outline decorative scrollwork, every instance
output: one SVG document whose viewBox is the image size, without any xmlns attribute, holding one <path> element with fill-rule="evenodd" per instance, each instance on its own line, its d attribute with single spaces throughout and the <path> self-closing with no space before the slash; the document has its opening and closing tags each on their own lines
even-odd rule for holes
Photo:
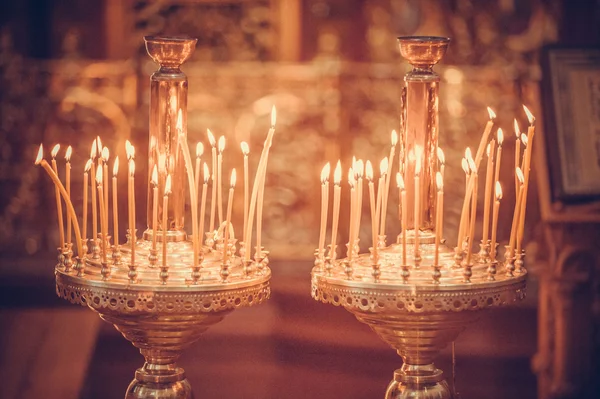
<svg viewBox="0 0 600 399">
<path fill-rule="evenodd" d="M 124 288 L 120 290 L 107 288 L 81 285 L 57 278 L 56 285 L 56 292 L 58 296 L 72 303 L 87 306 L 100 312 L 104 309 L 126 313 L 146 312 L 151 313 L 197 313 L 216 312 L 250 306 L 257 305 L 267 300 L 270 296 L 270 286 L 268 281 L 249 287 L 215 291 L 170 292 L 131 290 Z"/>
<path fill-rule="evenodd" d="M 381 313 L 398 312 L 412 312 L 417 313 L 477 310 L 489 307 L 506 305 L 515 302 L 524 298 L 526 293 L 524 280 L 517 281 L 506 285 L 464 290 L 432 291 L 413 292 L 408 290 L 378 290 L 363 288 L 355 288 L 332 284 L 322 279 L 314 278 L 312 284 L 312 296 L 315 300 L 343 307 L 350 311 Z"/>
</svg>

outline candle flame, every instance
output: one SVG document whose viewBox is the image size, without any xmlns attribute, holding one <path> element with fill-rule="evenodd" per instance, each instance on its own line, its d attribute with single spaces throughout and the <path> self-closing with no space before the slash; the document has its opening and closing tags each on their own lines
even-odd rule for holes
<svg viewBox="0 0 600 399">
<path fill-rule="evenodd" d="M 465 151 L 465 157 L 468 161 L 471 157 L 472 159 L 472 153 L 469 147 L 467 147 Z"/>
<path fill-rule="evenodd" d="M 520 183 L 521 184 L 525 183 L 524 182 L 524 176 L 522 171 L 520 167 L 516 167 L 515 172 Z"/>
<path fill-rule="evenodd" d="M 210 178 L 210 171 L 208 166 L 206 162 L 205 162 L 203 166 L 204 183 L 207 184 Z"/>
<path fill-rule="evenodd" d="M 130 160 L 132 157 L 133 159 L 133 147 L 129 140 L 126 140 L 125 144 L 126 150 L 126 155 L 128 160 Z"/>
<path fill-rule="evenodd" d="M 153 168 L 152 174 L 151 177 L 151 182 L 155 188 L 158 184 L 158 174 L 157 165 L 155 164 Z"/>
<path fill-rule="evenodd" d="M 504 138 L 503 132 L 501 128 L 498 128 L 497 133 L 497 138 L 498 146 L 502 146 Z"/>
<path fill-rule="evenodd" d="M 95 160 L 97 155 L 97 144 L 96 140 L 94 140 L 91 147 L 90 156 L 91 159 Z"/>
<path fill-rule="evenodd" d="M 171 175 L 169 174 L 166 179 L 164 195 L 167 196 L 171 194 Z M 164 211 L 166 211 L 165 209 Z"/>
<path fill-rule="evenodd" d="M 441 173 L 442 172 L 438 172 L 440 171 L 436 172 L 436 183 L 438 191 L 443 191 L 443 179 Z"/>
<path fill-rule="evenodd" d="M 359 159 L 356 164 L 356 173 L 358 177 L 359 178 L 363 178 L 364 174 L 365 164 L 364 166 L 364 161 L 361 159 Z"/>
<path fill-rule="evenodd" d="M 96 171 L 96 177 L 95 175 L 96 181 L 96 182 L 98 185 L 102 185 L 103 175 L 102 169 L 100 166 Z"/>
<path fill-rule="evenodd" d="M 89 158 L 85 165 L 84 172 L 86 172 L 86 173 L 90 171 L 93 161 L 90 159 Z"/>
<path fill-rule="evenodd" d="M 527 116 L 528 120 L 531 126 L 532 125 L 533 125 L 535 121 L 535 117 L 533 115 L 525 105 L 523 105 L 523 108 Z"/>
<path fill-rule="evenodd" d="M 65 154 L 65 158 L 66 162 L 70 162 L 70 160 L 72 153 L 72 147 L 70 144 L 67 149 Z"/>
<path fill-rule="evenodd" d="M 400 190 L 404 191 L 405 187 L 404 182 L 404 180 L 400 172 L 397 172 L 396 177 L 396 181 L 397 185 Z"/>
<path fill-rule="evenodd" d="M 235 187 L 236 183 L 237 176 L 236 173 L 236 168 L 232 169 L 230 181 L 230 187 L 233 188 Z"/>
<path fill-rule="evenodd" d="M 100 136 L 97 136 L 96 140 L 97 142 L 97 149 L 98 155 L 100 155 L 102 151 L 103 148 L 101 138 L 100 140 Z"/>
<path fill-rule="evenodd" d="M 246 156 L 248 155 L 250 150 L 249 147 L 248 143 L 244 141 L 242 141 L 241 144 L 240 144 L 243 155 Z"/>
<path fill-rule="evenodd" d="M 468 162 L 466 158 L 462 158 L 461 165 L 462 168 L 466 175 L 467 173 L 467 176 L 470 172 L 469 166 Z"/>
<path fill-rule="evenodd" d="M 215 147 L 216 145 L 216 141 L 214 135 L 209 128 L 208 130 L 207 128 L 207 134 L 209 142 L 212 147 Z"/>
<path fill-rule="evenodd" d="M 224 136 L 220 136 L 219 138 L 218 145 L 218 150 L 221 154 L 225 148 L 225 138 Z"/>
<path fill-rule="evenodd" d="M 437 156 L 439 161 L 443 166 L 445 163 L 445 155 L 443 150 L 439 147 L 437 147 Z"/>
<path fill-rule="evenodd" d="M 113 168 L 113 176 L 117 177 L 119 166 L 119 158 L 120 157 L 116 156 L 114 161 Z"/>
<path fill-rule="evenodd" d="M 372 182 L 373 178 L 373 169 L 372 164 L 369 159 L 366 162 L 366 177 L 369 182 Z"/>
<path fill-rule="evenodd" d="M 109 158 L 109 149 L 106 147 L 105 146 L 102 150 L 102 154 L 101 155 L 104 162 L 108 162 Z"/>
<path fill-rule="evenodd" d="M 499 181 L 496 181 L 495 186 L 495 197 L 497 201 L 501 200 L 503 195 L 501 186 Z"/>
<path fill-rule="evenodd" d="M 37 156 L 35 161 L 35 165 L 39 165 L 41 162 L 43 158 L 43 144 L 40 144 L 40 145 Z"/>
<path fill-rule="evenodd" d="M 275 127 L 276 123 L 277 115 L 277 113 L 275 105 L 272 106 L 271 115 L 271 127 Z"/>
<path fill-rule="evenodd" d="M 519 139 L 520 135 L 520 129 L 516 118 L 514 118 L 514 125 L 513 123 L 515 133 L 517 140 Z"/>
<path fill-rule="evenodd" d="M 342 175 L 341 164 L 340 160 L 337 161 L 336 167 L 334 171 L 334 184 L 338 185 L 339 186 L 341 182 Z"/>
<path fill-rule="evenodd" d="M 488 144 L 486 148 L 486 154 L 488 158 L 490 157 L 491 149 L 491 142 L 489 143 Z"/>
<path fill-rule="evenodd" d="M 56 157 L 58 153 L 60 148 L 60 144 L 56 144 L 51 151 L 51 156 L 53 159 L 56 158 Z"/>
<path fill-rule="evenodd" d="M 496 118 L 496 113 L 488 106 L 487 108 L 490 120 L 492 120 Z"/>
<path fill-rule="evenodd" d="M 135 173 L 135 163 L 133 159 L 130 159 L 129 162 L 129 175 L 133 177 Z"/>
<path fill-rule="evenodd" d="M 382 176 L 386 174 L 387 174 L 388 168 L 388 159 L 389 158 L 385 157 L 381 160 L 380 165 L 380 173 Z"/>
<path fill-rule="evenodd" d="M 203 155 L 204 150 L 204 146 L 202 142 L 198 142 L 196 146 L 196 157 L 199 158 Z"/>
<path fill-rule="evenodd" d="M 329 179 L 330 171 L 330 163 L 328 162 L 323 168 L 321 172 L 321 181 L 324 185 Z"/>
<path fill-rule="evenodd" d="M 528 144 L 528 136 L 524 133 L 522 134 L 521 135 L 521 140 L 524 146 L 526 147 Z"/>
<path fill-rule="evenodd" d="M 471 172 L 472 173 L 477 174 L 477 167 L 473 158 L 469 158 L 468 161 L 469 168 Z"/>
<path fill-rule="evenodd" d="M 391 135 L 391 145 L 395 147 L 398 141 L 398 135 L 396 131 L 397 130 L 392 130 Z"/>
<path fill-rule="evenodd" d="M 179 134 L 183 134 L 183 127 L 182 116 L 182 112 L 181 107 L 178 111 L 176 125 L 176 129 L 178 133 Z"/>
</svg>

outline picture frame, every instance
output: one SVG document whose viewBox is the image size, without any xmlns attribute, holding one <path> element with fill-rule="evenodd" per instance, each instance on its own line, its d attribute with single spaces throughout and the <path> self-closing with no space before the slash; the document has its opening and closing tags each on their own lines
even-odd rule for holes
<svg viewBox="0 0 600 399">
<path fill-rule="evenodd" d="M 600 201 L 600 48 L 582 48 L 549 46 L 542 49 L 542 57 L 541 61 L 543 75 L 541 89 L 547 159 L 552 201 L 567 204 L 579 204 Z"/>
</svg>

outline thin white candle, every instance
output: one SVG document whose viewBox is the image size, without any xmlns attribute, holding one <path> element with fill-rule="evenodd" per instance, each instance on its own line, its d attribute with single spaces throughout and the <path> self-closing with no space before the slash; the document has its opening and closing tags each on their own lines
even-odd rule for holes
<svg viewBox="0 0 600 399">
<path fill-rule="evenodd" d="M 495 161 L 494 185 L 495 187 L 498 182 L 499 182 L 499 178 L 502 153 L 502 146 L 504 138 L 502 129 L 500 127 L 497 131 L 497 147 Z"/>
<path fill-rule="evenodd" d="M 67 195 L 71 198 L 71 167 L 70 160 L 72 153 L 72 148 L 70 144 L 66 151 L 65 157 L 66 163 L 66 178 L 65 176 L 66 183 L 66 187 Z M 67 226 L 66 224 L 67 231 L 66 242 L 70 244 L 72 241 L 72 234 L 71 215 L 67 211 Z"/>
<path fill-rule="evenodd" d="M 517 233 L 520 213 L 524 191 L 524 176 L 520 168 L 518 167 L 514 170 L 520 183 L 517 195 L 517 200 L 515 206 L 513 215 L 513 219 L 511 227 L 511 232 L 509 242 L 509 253 L 511 257 L 515 255 L 514 251 L 515 245 L 517 238 Z"/>
<path fill-rule="evenodd" d="M 333 214 L 331 238 L 331 244 L 329 256 L 333 262 L 336 258 L 336 242 L 338 230 L 339 216 L 340 203 L 341 191 L 341 180 L 342 174 L 340 161 L 338 160 L 336 167 L 334 171 L 334 193 L 333 210 Z"/>
<path fill-rule="evenodd" d="M 59 227 L 59 231 L 60 249 L 64 248 L 65 241 L 64 232 L 64 227 L 62 207 L 61 199 L 60 194 L 58 187 L 55 187 L 55 195 L 57 207 L 57 218 Z M 56 144 L 53 148 L 51 152 L 52 160 L 51 159 L 52 168 L 57 177 L 59 176 L 58 171 L 56 160 L 56 157 L 60 148 L 60 144 Z"/>
<path fill-rule="evenodd" d="M 223 156 L 223 152 L 225 148 L 225 136 L 220 136 L 218 142 L 217 170 L 217 202 L 218 210 L 219 226 L 224 222 L 223 213 L 222 188 L 222 170 Z"/>
<path fill-rule="evenodd" d="M 152 249 L 155 250 L 157 249 L 158 222 L 158 174 L 157 165 L 155 164 L 152 172 L 151 179 L 151 183 L 153 186 L 153 190 L 152 213 L 153 217 L 152 228 L 153 233 L 152 236 Z M 163 213 L 167 211 L 166 209 L 163 209 Z"/>
<path fill-rule="evenodd" d="M 92 217 L 92 241 L 96 240 L 97 236 L 97 205 L 95 184 L 94 184 L 96 172 L 96 162 L 95 162 L 97 155 L 97 140 L 94 140 L 92 144 L 90 155 L 90 159 L 92 160 L 91 169 L 91 195 Z"/>
<path fill-rule="evenodd" d="M 98 168 L 96 175 L 96 181 L 98 193 L 100 212 L 101 215 L 104 215 L 105 211 L 105 207 L 103 189 L 103 168 Z M 103 217 L 100 218 L 101 232 L 103 238 L 101 246 L 102 252 L 102 261 L 106 263 L 107 261 L 106 241 L 105 239 L 107 232 L 106 219 Z"/>
<path fill-rule="evenodd" d="M 352 260 L 353 248 L 353 244 L 352 240 L 354 235 L 355 217 L 355 204 L 356 200 L 355 193 L 355 186 L 356 184 L 353 170 L 351 167 L 348 172 L 348 183 L 350 187 L 350 209 L 349 228 L 347 252 L 347 258 Z"/>
<path fill-rule="evenodd" d="M 436 209 L 436 220 L 435 243 L 434 262 L 434 266 L 439 266 L 439 248 L 443 232 L 443 180 L 441 172 L 438 171 L 436 174 L 437 198 Z"/>
<path fill-rule="evenodd" d="M 240 146 L 243 154 L 244 168 L 244 206 L 243 229 L 243 242 L 246 243 L 246 234 L 248 219 L 249 183 L 249 172 L 248 168 L 249 156 L 249 146 L 247 142 L 243 141 Z"/>
<path fill-rule="evenodd" d="M 131 250 L 131 264 L 134 265 L 135 263 L 136 247 L 136 232 L 135 197 L 135 163 L 133 157 L 129 161 L 129 202 L 129 226 L 130 230 Z"/>
<path fill-rule="evenodd" d="M 393 170 L 394 159 L 396 146 L 398 139 L 398 135 L 396 131 L 392 129 L 391 136 L 391 145 L 389 159 L 389 166 L 388 171 L 386 177 L 385 192 L 383 198 L 384 203 L 383 204 L 382 213 L 383 217 L 380 228 L 380 235 L 384 235 L 386 228 L 386 220 L 389 197 L 390 182 Z"/>
<path fill-rule="evenodd" d="M 444 179 L 445 175 L 445 155 L 443 150 L 439 147 L 437 149 L 437 154 L 439 165 L 439 170 L 442 176 L 442 179 Z"/>
<path fill-rule="evenodd" d="M 368 183 L 369 196 L 370 208 L 372 231 L 371 230 L 372 238 L 372 242 L 373 254 L 376 258 L 377 250 L 377 225 L 375 195 L 374 191 L 373 174 L 373 170 L 371 162 L 368 159 L 366 162 L 366 176 Z"/>
<path fill-rule="evenodd" d="M 87 162 L 85 166 L 83 178 L 83 224 L 82 235 L 83 239 L 87 244 L 87 227 L 88 205 L 88 184 L 89 172 L 93 162 L 90 158 Z"/>
<path fill-rule="evenodd" d="M 167 265 L 167 227 L 168 204 L 169 196 L 171 192 L 171 176 L 167 175 L 164 192 L 163 200 L 162 235 L 162 265 L 165 269 Z"/>
<path fill-rule="evenodd" d="M 492 218 L 491 244 L 490 249 L 490 254 L 492 261 L 496 261 L 496 244 L 497 230 L 497 226 L 499 211 L 500 201 L 502 198 L 502 191 L 500 183 L 496 181 L 495 186 L 495 199 Z"/>
<path fill-rule="evenodd" d="M 200 217 L 199 228 L 199 243 L 200 249 L 203 253 L 202 237 L 204 236 L 205 229 L 204 231 L 205 217 L 205 210 L 207 194 L 208 182 L 210 178 L 210 171 L 206 162 L 203 167 L 204 171 L 203 175 L 204 177 L 204 181 L 202 190 L 201 205 Z"/>
<path fill-rule="evenodd" d="M 211 198 L 211 210 L 209 222 L 209 232 L 213 232 L 215 228 L 215 215 L 216 211 L 217 191 L 216 181 L 217 161 L 217 156 L 216 141 L 212 132 L 207 128 L 207 133 L 209 142 L 212 148 L 211 153 L 212 169 L 211 167 L 212 175 L 212 182 L 211 189 L 212 193 Z"/>
<path fill-rule="evenodd" d="M 224 236 L 225 239 L 224 244 L 224 248 L 223 263 L 227 262 L 228 254 L 228 249 L 229 235 L 231 219 L 233 200 L 234 190 L 236 183 L 236 171 L 234 168 L 231 173 L 230 182 L 230 186 L 228 198 L 225 229 Z"/>
<path fill-rule="evenodd" d="M 492 188 L 493 182 L 494 163 L 493 156 L 495 144 L 495 140 L 493 138 L 486 148 L 487 158 L 486 176 L 484 192 L 484 203 L 483 226 L 482 241 L 484 245 L 487 244 L 489 233 L 489 220 L 491 208 L 491 201 L 493 186 Z"/>
<path fill-rule="evenodd" d="M 514 168 L 519 167 L 521 166 L 519 161 L 520 159 L 520 146 L 521 142 L 520 139 L 521 135 L 519 126 L 516 117 L 513 124 L 514 130 L 516 136 L 515 149 L 515 161 Z M 517 176 L 515 174 L 515 193 L 516 193 L 519 186 L 519 184 Z"/>
<path fill-rule="evenodd" d="M 403 265 L 407 265 L 407 258 L 406 260 L 407 252 L 407 244 L 406 240 L 407 222 L 407 208 L 406 210 L 407 203 L 406 192 L 405 187 L 404 180 L 401 174 L 397 172 L 396 180 L 397 178 L 397 185 L 399 189 L 400 193 L 401 211 L 401 225 L 402 233 L 401 231 L 402 249 L 402 259 Z"/>
<path fill-rule="evenodd" d="M 471 212 L 469 230 L 467 251 L 467 255 L 466 264 L 471 266 L 472 248 L 474 240 L 475 226 L 477 206 L 478 186 L 478 176 L 477 167 L 475 163 L 472 158 L 468 159 L 471 172 L 471 178 L 473 182 L 472 196 L 471 201 Z"/>
<path fill-rule="evenodd" d="M 377 204 L 376 212 L 378 220 L 378 226 L 377 230 L 381 236 L 385 233 L 382 228 L 385 223 L 386 215 L 384 212 L 385 200 L 385 194 L 387 177 L 389 166 L 389 162 L 387 156 L 381 160 L 380 165 L 380 180 L 378 184 L 377 193 Z"/>
<path fill-rule="evenodd" d="M 476 155 L 475 160 L 475 164 L 478 169 L 481 161 L 483 157 L 484 151 L 487 145 L 488 139 L 494 124 L 494 120 L 496 116 L 495 112 L 489 107 L 487 107 L 488 113 L 490 118 L 486 125 L 483 133 L 481 139 Z"/>
<path fill-rule="evenodd" d="M 355 170 L 356 176 L 356 202 L 355 204 L 356 208 L 356 212 L 354 232 L 353 242 L 356 242 L 358 240 L 360 232 L 360 227 L 362 216 L 362 206 L 363 188 L 364 166 L 364 161 L 360 158 L 356 163 L 357 169 Z"/>
<path fill-rule="evenodd" d="M 114 244 L 117 248 L 119 244 L 118 233 L 119 235 L 118 216 L 118 204 L 117 199 L 118 201 L 117 184 L 117 178 L 119 166 L 119 159 L 116 155 L 113 166 L 112 190 L 113 198 L 112 196 L 113 208 L 113 228 Z"/>
<path fill-rule="evenodd" d="M 102 150 L 103 175 L 104 205 L 104 216 L 106 227 L 108 233 L 108 223 L 109 219 L 108 214 L 109 203 L 108 199 L 109 189 L 108 181 L 109 177 L 108 170 L 109 150 L 106 146 Z M 105 236 L 104 240 L 108 240 L 107 236 Z"/>
<path fill-rule="evenodd" d="M 522 105 L 527 115 L 530 125 L 528 128 L 527 139 L 527 147 L 524 156 L 524 183 L 523 190 L 524 190 L 521 207 L 519 221 L 519 226 L 517 234 L 517 248 L 520 253 L 524 231 L 524 227 L 527 203 L 527 196 L 529 184 L 530 170 L 532 147 L 535 130 L 535 118 L 531 113 L 526 106 Z"/>
<path fill-rule="evenodd" d="M 328 214 L 328 201 L 329 183 L 330 167 L 330 163 L 327 163 L 323 168 L 321 172 L 321 214 L 320 225 L 319 246 L 318 248 L 320 257 L 324 256 L 324 245 L 326 237 L 326 229 Z"/>
<path fill-rule="evenodd" d="M 204 146 L 202 142 L 198 142 L 196 146 L 195 172 L 195 183 L 196 197 L 198 197 L 198 195 L 200 188 L 200 176 L 201 158 L 203 154 L 204 150 Z"/>
<path fill-rule="evenodd" d="M 415 257 L 418 257 L 419 253 L 419 248 L 420 242 L 419 242 L 421 215 L 421 193 L 420 176 L 422 164 L 421 152 L 415 150 L 415 165 L 414 188 L 414 199 L 415 203 L 414 208 L 414 235 L 415 241 L 414 243 Z"/>
</svg>

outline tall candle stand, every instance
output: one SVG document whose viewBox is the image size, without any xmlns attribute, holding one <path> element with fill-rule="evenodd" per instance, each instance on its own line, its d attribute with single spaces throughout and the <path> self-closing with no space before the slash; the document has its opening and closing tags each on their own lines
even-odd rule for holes
<svg viewBox="0 0 600 399">
<path fill-rule="evenodd" d="M 515 250 L 510 251 L 499 267 L 495 239 L 481 243 L 487 250 L 472 254 L 474 230 L 466 222 L 464 238 L 456 249 L 450 249 L 441 239 L 441 225 L 440 186 L 436 186 L 436 177 L 443 161 L 438 160 L 438 89 L 440 78 L 432 69 L 445 53 L 450 39 L 438 37 L 399 37 L 400 54 L 415 68 L 405 76 L 402 116 L 402 136 L 400 144 L 398 185 L 401 191 L 402 231 L 396 243 L 386 246 L 384 236 L 375 237 L 369 253 L 336 260 L 336 253 L 330 250 L 327 257 L 319 250 L 312 273 L 312 297 L 318 301 L 343 307 L 372 329 L 382 339 L 395 349 L 404 363 L 394 374 L 385 394 L 385 399 L 416 398 L 446 399 L 452 397 L 451 389 L 444 379 L 442 371 L 435 367 L 434 360 L 440 351 L 457 337 L 471 323 L 477 319 L 479 310 L 513 303 L 524 298 L 527 272 L 523 266 L 514 272 Z M 473 169 L 469 179 L 476 179 L 478 158 L 468 160 Z M 472 215 L 470 198 L 476 196 L 476 187 L 464 199 L 468 204 L 467 213 Z M 484 148 L 490 134 L 487 130 L 483 142 Z M 358 242 L 355 235 L 351 240 Z"/>
<path fill-rule="evenodd" d="M 99 216 L 100 240 L 90 240 L 92 248 L 89 254 L 84 236 L 76 228 L 77 256 L 73 257 L 72 242 L 59 249 L 59 263 L 55 269 L 57 295 L 73 303 L 86 306 L 99 314 L 102 319 L 110 323 L 140 350 L 146 363 L 135 372 L 135 378 L 127 389 L 126 398 L 192 398 L 192 391 L 183 369 L 176 364 L 181 353 L 200 337 L 202 333 L 236 309 L 261 303 L 269 298 L 271 273 L 265 251 L 261 251 L 260 260 L 236 255 L 236 240 L 232 229 L 227 228 L 224 221 L 210 234 L 213 238 L 203 246 L 198 224 L 198 187 L 190 184 L 189 152 L 186 133 L 187 78 L 179 68 L 192 54 L 197 39 L 171 37 L 145 37 L 148 55 L 161 66 L 151 77 L 149 171 L 157 170 L 156 182 L 148 178 L 148 227 L 140 240 L 136 239 L 135 221 L 134 156 L 133 146 L 128 142 L 129 180 L 129 220 L 126 243 L 111 245 L 107 236 L 108 224 L 107 210 Z M 195 190 L 191 197 L 193 234 L 189 236 L 184 229 L 186 193 Z M 61 184 L 57 174 L 51 174 L 40 148 L 37 163 L 44 167 L 58 188 Z M 101 178 L 90 177 L 92 191 L 103 183 Z M 74 213 L 70 198 L 64 193 L 63 200 Z"/>
</svg>

